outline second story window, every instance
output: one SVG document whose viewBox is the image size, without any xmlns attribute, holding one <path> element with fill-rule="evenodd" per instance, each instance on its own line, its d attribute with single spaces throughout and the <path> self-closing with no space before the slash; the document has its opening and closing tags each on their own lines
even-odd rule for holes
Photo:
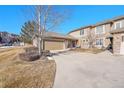
<svg viewBox="0 0 124 93">
<path fill-rule="evenodd" d="M 84 29 L 83 29 L 81 30 L 80 31 L 80 35 L 84 35 Z"/>
<path fill-rule="evenodd" d="M 121 27 L 123 27 L 124 29 L 124 18 L 121 22 Z"/>
<path fill-rule="evenodd" d="M 116 22 L 115 25 L 115 29 L 117 29 L 121 28 L 121 22 Z"/>
<path fill-rule="evenodd" d="M 122 42 L 124 42 L 124 36 L 122 36 Z"/>
<path fill-rule="evenodd" d="M 101 26 L 97 26 L 96 29 L 96 34 L 103 34 L 104 32 L 104 26 L 103 25 Z"/>
</svg>

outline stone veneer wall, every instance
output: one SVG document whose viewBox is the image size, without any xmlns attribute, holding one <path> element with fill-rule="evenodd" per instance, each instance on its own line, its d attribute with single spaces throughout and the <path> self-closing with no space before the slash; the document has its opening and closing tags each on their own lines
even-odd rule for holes
<svg viewBox="0 0 124 93">
<path fill-rule="evenodd" d="M 96 39 L 103 39 L 103 45 L 106 49 L 108 47 L 110 43 L 111 43 L 109 39 L 106 39 L 106 37 L 110 35 L 109 31 L 111 31 L 111 25 L 109 24 L 104 24 L 105 28 L 105 33 L 103 34 L 97 35 L 99 34 L 95 34 L 95 27 L 89 28 L 85 28 L 85 31 L 89 32 L 87 31 L 89 31 L 93 34 Z M 89 48 L 88 42 L 83 43 L 85 42 L 82 41 L 87 39 L 87 37 L 88 33 L 84 36 L 80 36 L 80 30 L 73 32 L 68 35 L 71 35 L 79 39 L 78 42 L 78 44 L 77 45 L 82 47 L 80 48 Z M 96 41 L 94 41 L 94 46 L 100 48 L 100 47 L 96 45 Z"/>
<path fill-rule="evenodd" d="M 110 24 L 106 24 L 104 25 L 105 27 L 105 33 L 100 35 L 94 35 L 96 36 L 96 39 L 103 39 L 103 45 L 106 49 L 108 47 L 111 42 L 110 43 L 110 39 L 105 38 L 110 35 L 109 30 L 110 32 L 111 28 Z M 95 28 L 92 28 L 92 30 L 94 33 L 95 34 Z M 96 40 L 94 43 L 95 47 L 99 47 L 96 45 L 95 46 L 96 42 Z"/>
<path fill-rule="evenodd" d="M 113 53 L 116 54 L 120 54 L 120 50 L 121 42 L 121 33 L 115 33 L 117 34 L 113 34 Z"/>
</svg>

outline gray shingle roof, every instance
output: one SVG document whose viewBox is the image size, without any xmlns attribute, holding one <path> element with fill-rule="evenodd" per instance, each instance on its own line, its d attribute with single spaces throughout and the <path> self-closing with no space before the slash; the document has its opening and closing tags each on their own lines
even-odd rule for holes
<svg viewBox="0 0 124 93">
<path fill-rule="evenodd" d="M 93 25 L 94 26 L 96 26 L 109 23 L 115 21 L 122 19 L 124 19 L 124 15 L 122 16 L 114 17 L 114 18 L 102 21 L 103 22 L 99 22 Z"/>
<path fill-rule="evenodd" d="M 59 33 L 53 32 L 45 32 L 44 35 L 46 38 L 57 38 L 70 39 L 76 40 L 76 38 L 72 36 L 68 35 L 63 35 Z"/>
<path fill-rule="evenodd" d="M 68 34 L 72 32 L 74 32 L 80 30 L 84 28 L 92 27 L 92 25 L 87 25 L 89 26 L 84 26 L 76 29 L 69 32 Z"/>
<path fill-rule="evenodd" d="M 124 15 L 120 16 L 118 16 L 111 19 L 105 20 L 101 22 L 96 23 L 96 24 L 85 26 L 79 28 L 69 32 L 68 34 L 72 32 L 74 32 L 80 30 L 84 28 L 97 26 L 105 24 L 110 23 L 114 21 L 121 20 L 119 19 L 124 19 Z"/>
</svg>

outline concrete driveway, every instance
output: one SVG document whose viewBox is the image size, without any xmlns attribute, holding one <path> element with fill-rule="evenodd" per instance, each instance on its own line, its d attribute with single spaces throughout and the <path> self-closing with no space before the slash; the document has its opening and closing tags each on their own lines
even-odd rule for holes
<svg viewBox="0 0 124 93">
<path fill-rule="evenodd" d="M 54 56 L 54 58 L 56 62 L 57 66 L 57 70 L 55 79 L 54 86 L 56 88 L 75 88 L 73 87 L 81 88 L 96 87 L 94 88 L 101 87 L 108 88 L 112 87 L 116 87 L 120 88 L 123 87 L 124 89 L 124 56 L 114 56 L 110 53 L 107 51 L 105 51 L 105 52 L 97 54 L 86 53 L 70 52 L 65 53 Z"/>
</svg>

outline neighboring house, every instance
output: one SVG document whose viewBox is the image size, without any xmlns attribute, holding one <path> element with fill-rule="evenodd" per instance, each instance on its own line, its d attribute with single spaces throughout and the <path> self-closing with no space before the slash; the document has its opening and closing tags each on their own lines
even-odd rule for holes
<svg viewBox="0 0 124 93">
<path fill-rule="evenodd" d="M 43 41 L 44 45 L 45 46 L 43 46 L 45 50 L 61 50 L 69 48 L 72 48 L 76 46 L 77 45 L 76 42 L 77 44 L 77 39 L 72 36 L 68 35 L 62 35 L 58 33 L 52 32 L 45 32 L 44 37 L 44 43 Z M 37 39 L 37 38 L 36 36 L 33 40 L 33 44 L 36 48 L 38 46 Z"/>
<path fill-rule="evenodd" d="M 0 43 L 1 45 L 0 46 L 13 46 L 11 45 L 16 46 L 22 45 L 20 46 L 24 45 L 23 42 L 20 41 L 19 36 L 20 35 L 13 34 L 3 31 L 1 32 L 0 33 Z"/>
<path fill-rule="evenodd" d="M 9 33 L 4 31 L 5 32 L 0 32 L 0 36 L 2 39 L 1 43 L 8 43 L 14 41 L 12 42 L 16 41 L 14 42 L 19 41 L 18 37 L 19 39 L 19 35 Z"/>
<path fill-rule="evenodd" d="M 9 40 L 10 36 L 11 35 L 7 32 L 0 32 L 0 35 L 2 39 L 2 43 L 6 43 L 10 42 L 10 38 Z"/>
<path fill-rule="evenodd" d="M 78 43 L 76 44 L 82 48 L 89 48 L 92 40 L 93 44 L 93 47 L 102 48 L 110 48 L 110 45 L 113 50 L 113 53 L 116 54 L 124 54 L 124 16 L 120 16 L 109 20 L 106 20 L 102 22 L 96 24 L 83 27 L 80 28 L 72 31 L 67 34 L 70 35 L 76 38 L 78 38 Z"/>
</svg>

